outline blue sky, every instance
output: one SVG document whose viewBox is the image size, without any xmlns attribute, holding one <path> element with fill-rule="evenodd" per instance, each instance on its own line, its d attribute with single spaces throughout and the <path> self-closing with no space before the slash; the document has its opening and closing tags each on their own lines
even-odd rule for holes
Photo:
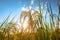
<svg viewBox="0 0 60 40">
<path fill-rule="evenodd" d="M 5 18 L 11 13 L 12 13 L 10 17 L 11 18 L 16 15 L 16 19 L 20 16 L 21 8 L 25 6 L 26 7 L 28 8 L 31 4 L 31 0 L 0 0 L 0 21 L 1 23 L 4 19 Z M 57 6 L 58 0 L 41 0 L 41 3 L 45 3 L 46 2 L 51 3 L 52 9 L 53 9 L 53 13 L 56 13 L 57 15 L 58 11 L 58 7 Z M 34 0 L 34 8 L 38 6 L 38 1 L 36 0 Z"/>
</svg>

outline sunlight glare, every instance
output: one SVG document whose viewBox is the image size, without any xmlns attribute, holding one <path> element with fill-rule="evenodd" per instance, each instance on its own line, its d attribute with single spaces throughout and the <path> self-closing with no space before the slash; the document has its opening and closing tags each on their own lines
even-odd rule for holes
<svg viewBox="0 0 60 40">
<path fill-rule="evenodd" d="M 24 29 L 24 31 L 27 27 L 27 22 L 25 21 L 23 25 Z"/>
<path fill-rule="evenodd" d="M 29 18 L 27 16 L 23 24 L 24 30 L 27 29 L 28 25 L 28 22 Z"/>
</svg>

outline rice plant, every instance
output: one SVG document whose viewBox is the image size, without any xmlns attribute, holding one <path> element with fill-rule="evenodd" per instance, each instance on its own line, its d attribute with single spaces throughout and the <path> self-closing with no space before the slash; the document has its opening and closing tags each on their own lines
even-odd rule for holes
<svg viewBox="0 0 60 40">
<path fill-rule="evenodd" d="M 18 24 L 19 26 L 18 27 L 21 27 L 21 28 L 19 28 L 20 30 L 17 29 L 16 26 L 17 26 L 17 23 L 12 21 L 14 21 L 15 16 L 9 21 L 10 14 L 0 25 L 0 40 L 60 40 L 60 28 L 59 28 L 60 26 L 59 25 L 60 25 L 60 5 L 58 5 L 58 10 L 59 12 L 58 15 L 57 15 L 53 13 L 52 7 L 50 3 L 45 4 L 47 5 L 47 11 L 46 11 L 46 14 L 50 14 L 47 16 L 47 15 L 46 15 L 43 17 L 43 15 L 44 13 L 43 12 L 44 12 L 44 8 L 43 9 L 41 8 L 42 5 L 40 5 L 40 0 L 38 0 L 39 11 L 36 10 L 32 8 L 32 9 L 30 9 L 28 8 L 28 11 L 27 10 L 23 10 L 23 11 L 22 10 L 20 15 L 20 22 L 19 21 L 20 25 Z M 32 10 L 34 11 L 32 14 Z M 50 22 L 47 22 L 47 20 Z M 49 20 L 47 18 L 49 18 Z M 32 5 L 32 6 L 34 6 Z M 48 16 L 50 16 L 48 17 Z"/>
</svg>

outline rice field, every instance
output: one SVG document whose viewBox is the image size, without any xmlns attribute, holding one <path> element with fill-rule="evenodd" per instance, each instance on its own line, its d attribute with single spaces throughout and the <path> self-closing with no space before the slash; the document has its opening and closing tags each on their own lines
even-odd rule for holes
<svg viewBox="0 0 60 40">
<path fill-rule="evenodd" d="M 19 25 L 16 20 L 16 22 L 13 22 L 14 21 L 15 16 L 12 18 L 11 21 L 9 21 L 10 14 L 8 15 L 9 16 L 4 19 L 4 21 L 0 24 L 0 40 L 60 40 L 60 4 L 58 4 L 58 13 L 57 13 L 58 15 L 55 14 L 53 13 L 51 4 L 49 3 L 46 4 L 45 8 L 44 5 L 43 6 L 42 5 L 40 5 L 40 1 L 38 0 L 39 9 L 38 10 L 33 9 L 33 7 L 31 6 L 32 7 L 27 10 L 24 9 L 22 10 L 20 15 Z M 45 12 L 46 12 L 45 15 L 44 15 L 44 8 L 48 9 Z M 16 28 L 19 27 L 19 29 Z M 48 20 L 47 18 L 49 18 Z M 48 6 L 50 6 L 48 7 Z M 47 15 L 47 14 L 49 14 Z M 43 15 L 44 15 L 44 16 Z"/>
</svg>

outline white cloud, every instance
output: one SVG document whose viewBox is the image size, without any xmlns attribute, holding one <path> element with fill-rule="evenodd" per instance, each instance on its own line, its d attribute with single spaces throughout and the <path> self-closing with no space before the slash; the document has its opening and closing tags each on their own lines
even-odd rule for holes
<svg viewBox="0 0 60 40">
<path fill-rule="evenodd" d="M 34 3 L 34 0 L 31 0 L 31 5 L 35 4 Z"/>
</svg>

